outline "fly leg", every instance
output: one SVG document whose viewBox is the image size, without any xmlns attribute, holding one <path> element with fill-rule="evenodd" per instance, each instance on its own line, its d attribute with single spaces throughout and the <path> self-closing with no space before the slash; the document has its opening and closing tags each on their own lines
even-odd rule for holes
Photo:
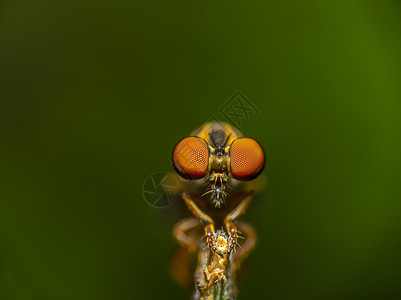
<svg viewBox="0 0 401 300">
<path fill-rule="evenodd" d="M 240 221 L 237 225 L 238 228 L 241 232 L 245 239 L 244 243 L 242 243 L 240 248 L 237 250 L 236 254 L 236 258 L 239 264 L 240 263 L 245 259 L 253 249 L 255 246 L 258 239 L 258 238 L 257 234 L 252 226 L 246 222 Z"/>
<path fill-rule="evenodd" d="M 250 191 L 241 195 L 242 199 L 240 203 L 232 212 L 227 215 L 224 221 L 227 231 L 230 237 L 230 241 L 229 252 L 230 252 L 234 249 L 237 242 L 238 237 L 237 233 L 238 231 L 235 225 L 235 221 L 243 214 L 244 214 L 246 210 L 250 203 L 250 202 L 254 195 L 254 191 Z"/>
<path fill-rule="evenodd" d="M 196 251 L 199 245 L 199 241 L 190 235 L 189 232 L 191 231 L 200 225 L 200 221 L 197 218 L 191 217 L 182 220 L 175 225 L 173 231 L 173 235 L 180 245 L 185 247 L 192 253 Z"/>
<path fill-rule="evenodd" d="M 202 221 L 205 226 L 204 227 L 205 234 L 207 238 L 207 243 L 210 249 L 211 249 L 216 252 L 215 246 L 213 244 L 213 238 L 215 234 L 214 224 L 215 226 L 215 224 L 211 217 L 209 216 L 201 210 L 199 208 L 195 203 L 194 200 L 195 196 L 187 194 L 188 193 L 184 193 L 183 192 L 182 197 L 186 203 L 189 209 L 198 219 Z"/>
<path fill-rule="evenodd" d="M 173 235 L 174 237 L 182 247 L 179 248 L 171 255 L 169 263 L 169 272 L 174 281 L 184 287 L 191 287 L 193 284 L 192 263 L 195 259 L 195 252 L 199 246 L 199 241 L 197 238 L 198 230 L 203 227 L 198 218 L 191 217 L 182 220 L 175 225 L 173 231 Z"/>
</svg>

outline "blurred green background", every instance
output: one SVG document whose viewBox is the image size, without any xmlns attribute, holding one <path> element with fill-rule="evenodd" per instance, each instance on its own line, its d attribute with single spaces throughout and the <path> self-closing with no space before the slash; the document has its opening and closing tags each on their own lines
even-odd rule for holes
<svg viewBox="0 0 401 300">
<path fill-rule="evenodd" d="M 259 140 L 267 151 L 266 172 L 270 186 L 252 205 L 244 218 L 256 226 L 261 240 L 248 261 L 246 276 L 240 285 L 240 299 L 401 299 L 400 218 L 401 180 L 401 5 L 399 1 L 158 1 L 15 1 L 1 1 L 0 11 L 0 299 L 78 299 L 189 299 L 190 291 L 181 289 L 168 276 L 167 263 L 176 246 L 170 230 L 177 219 L 175 214 L 176 204 L 160 211 L 151 207 L 143 200 L 141 189 L 144 181 L 153 172 L 171 170 L 169 156 L 176 142 L 212 116 L 219 116 L 219 110 L 236 90 L 241 90 L 260 111 L 259 117 L 243 122 L 243 133 Z"/>
</svg>

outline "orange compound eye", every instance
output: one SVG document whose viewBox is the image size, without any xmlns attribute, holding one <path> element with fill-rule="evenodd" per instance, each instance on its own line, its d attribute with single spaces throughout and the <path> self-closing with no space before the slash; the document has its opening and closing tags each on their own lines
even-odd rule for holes
<svg viewBox="0 0 401 300">
<path fill-rule="evenodd" d="M 197 137 L 187 137 L 180 141 L 176 146 L 173 152 L 173 164 L 176 170 L 183 178 L 188 179 L 199 179 L 203 177 L 207 174 L 209 161 L 209 148 L 207 142 L 201 138 Z"/>
<path fill-rule="evenodd" d="M 233 177 L 239 180 L 251 180 L 257 177 L 263 170 L 265 162 L 265 157 L 264 152 L 262 148 L 259 143 L 254 140 L 250 138 L 238 138 L 231 143 L 230 154 L 230 161 L 231 173 Z"/>
</svg>

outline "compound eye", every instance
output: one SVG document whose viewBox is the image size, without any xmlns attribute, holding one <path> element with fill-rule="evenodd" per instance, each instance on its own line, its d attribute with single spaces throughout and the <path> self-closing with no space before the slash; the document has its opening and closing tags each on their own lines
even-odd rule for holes
<svg viewBox="0 0 401 300">
<path fill-rule="evenodd" d="M 183 178 L 188 179 L 198 179 L 202 178 L 207 174 L 209 161 L 209 148 L 207 142 L 201 138 L 197 137 L 187 137 L 180 141 L 176 146 L 173 152 L 173 164 L 176 170 Z"/>
<path fill-rule="evenodd" d="M 231 173 L 233 177 L 239 180 L 251 180 L 255 178 L 263 171 L 265 160 L 264 152 L 262 148 L 259 143 L 254 140 L 250 138 L 238 138 L 231 143 L 230 154 L 230 163 Z"/>
</svg>

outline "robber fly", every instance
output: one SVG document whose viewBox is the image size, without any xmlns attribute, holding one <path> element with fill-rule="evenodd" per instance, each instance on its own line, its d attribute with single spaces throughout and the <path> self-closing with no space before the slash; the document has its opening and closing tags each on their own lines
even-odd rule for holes
<svg viewBox="0 0 401 300">
<path fill-rule="evenodd" d="M 236 271 L 240 263 L 249 253 L 253 248 L 257 240 L 257 236 L 252 226 L 237 220 L 246 210 L 257 189 L 256 178 L 262 173 L 265 163 L 265 155 L 262 147 L 253 139 L 244 136 L 236 129 L 227 123 L 217 122 L 211 122 L 205 124 L 177 143 L 173 151 L 172 160 L 176 172 L 181 178 L 180 195 L 194 216 L 183 220 L 174 227 L 173 233 L 177 241 L 192 253 L 198 252 L 198 263 L 194 278 L 195 282 L 195 288 L 194 299 L 235 299 L 237 294 L 236 281 Z M 178 266 L 174 271 L 176 279 L 181 275 L 175 270 L 182 270 Z M 239 232 L 243 240 L 238 243 Z M 202 239 L 202 230 L 207 239 Z"/>
</svg>

